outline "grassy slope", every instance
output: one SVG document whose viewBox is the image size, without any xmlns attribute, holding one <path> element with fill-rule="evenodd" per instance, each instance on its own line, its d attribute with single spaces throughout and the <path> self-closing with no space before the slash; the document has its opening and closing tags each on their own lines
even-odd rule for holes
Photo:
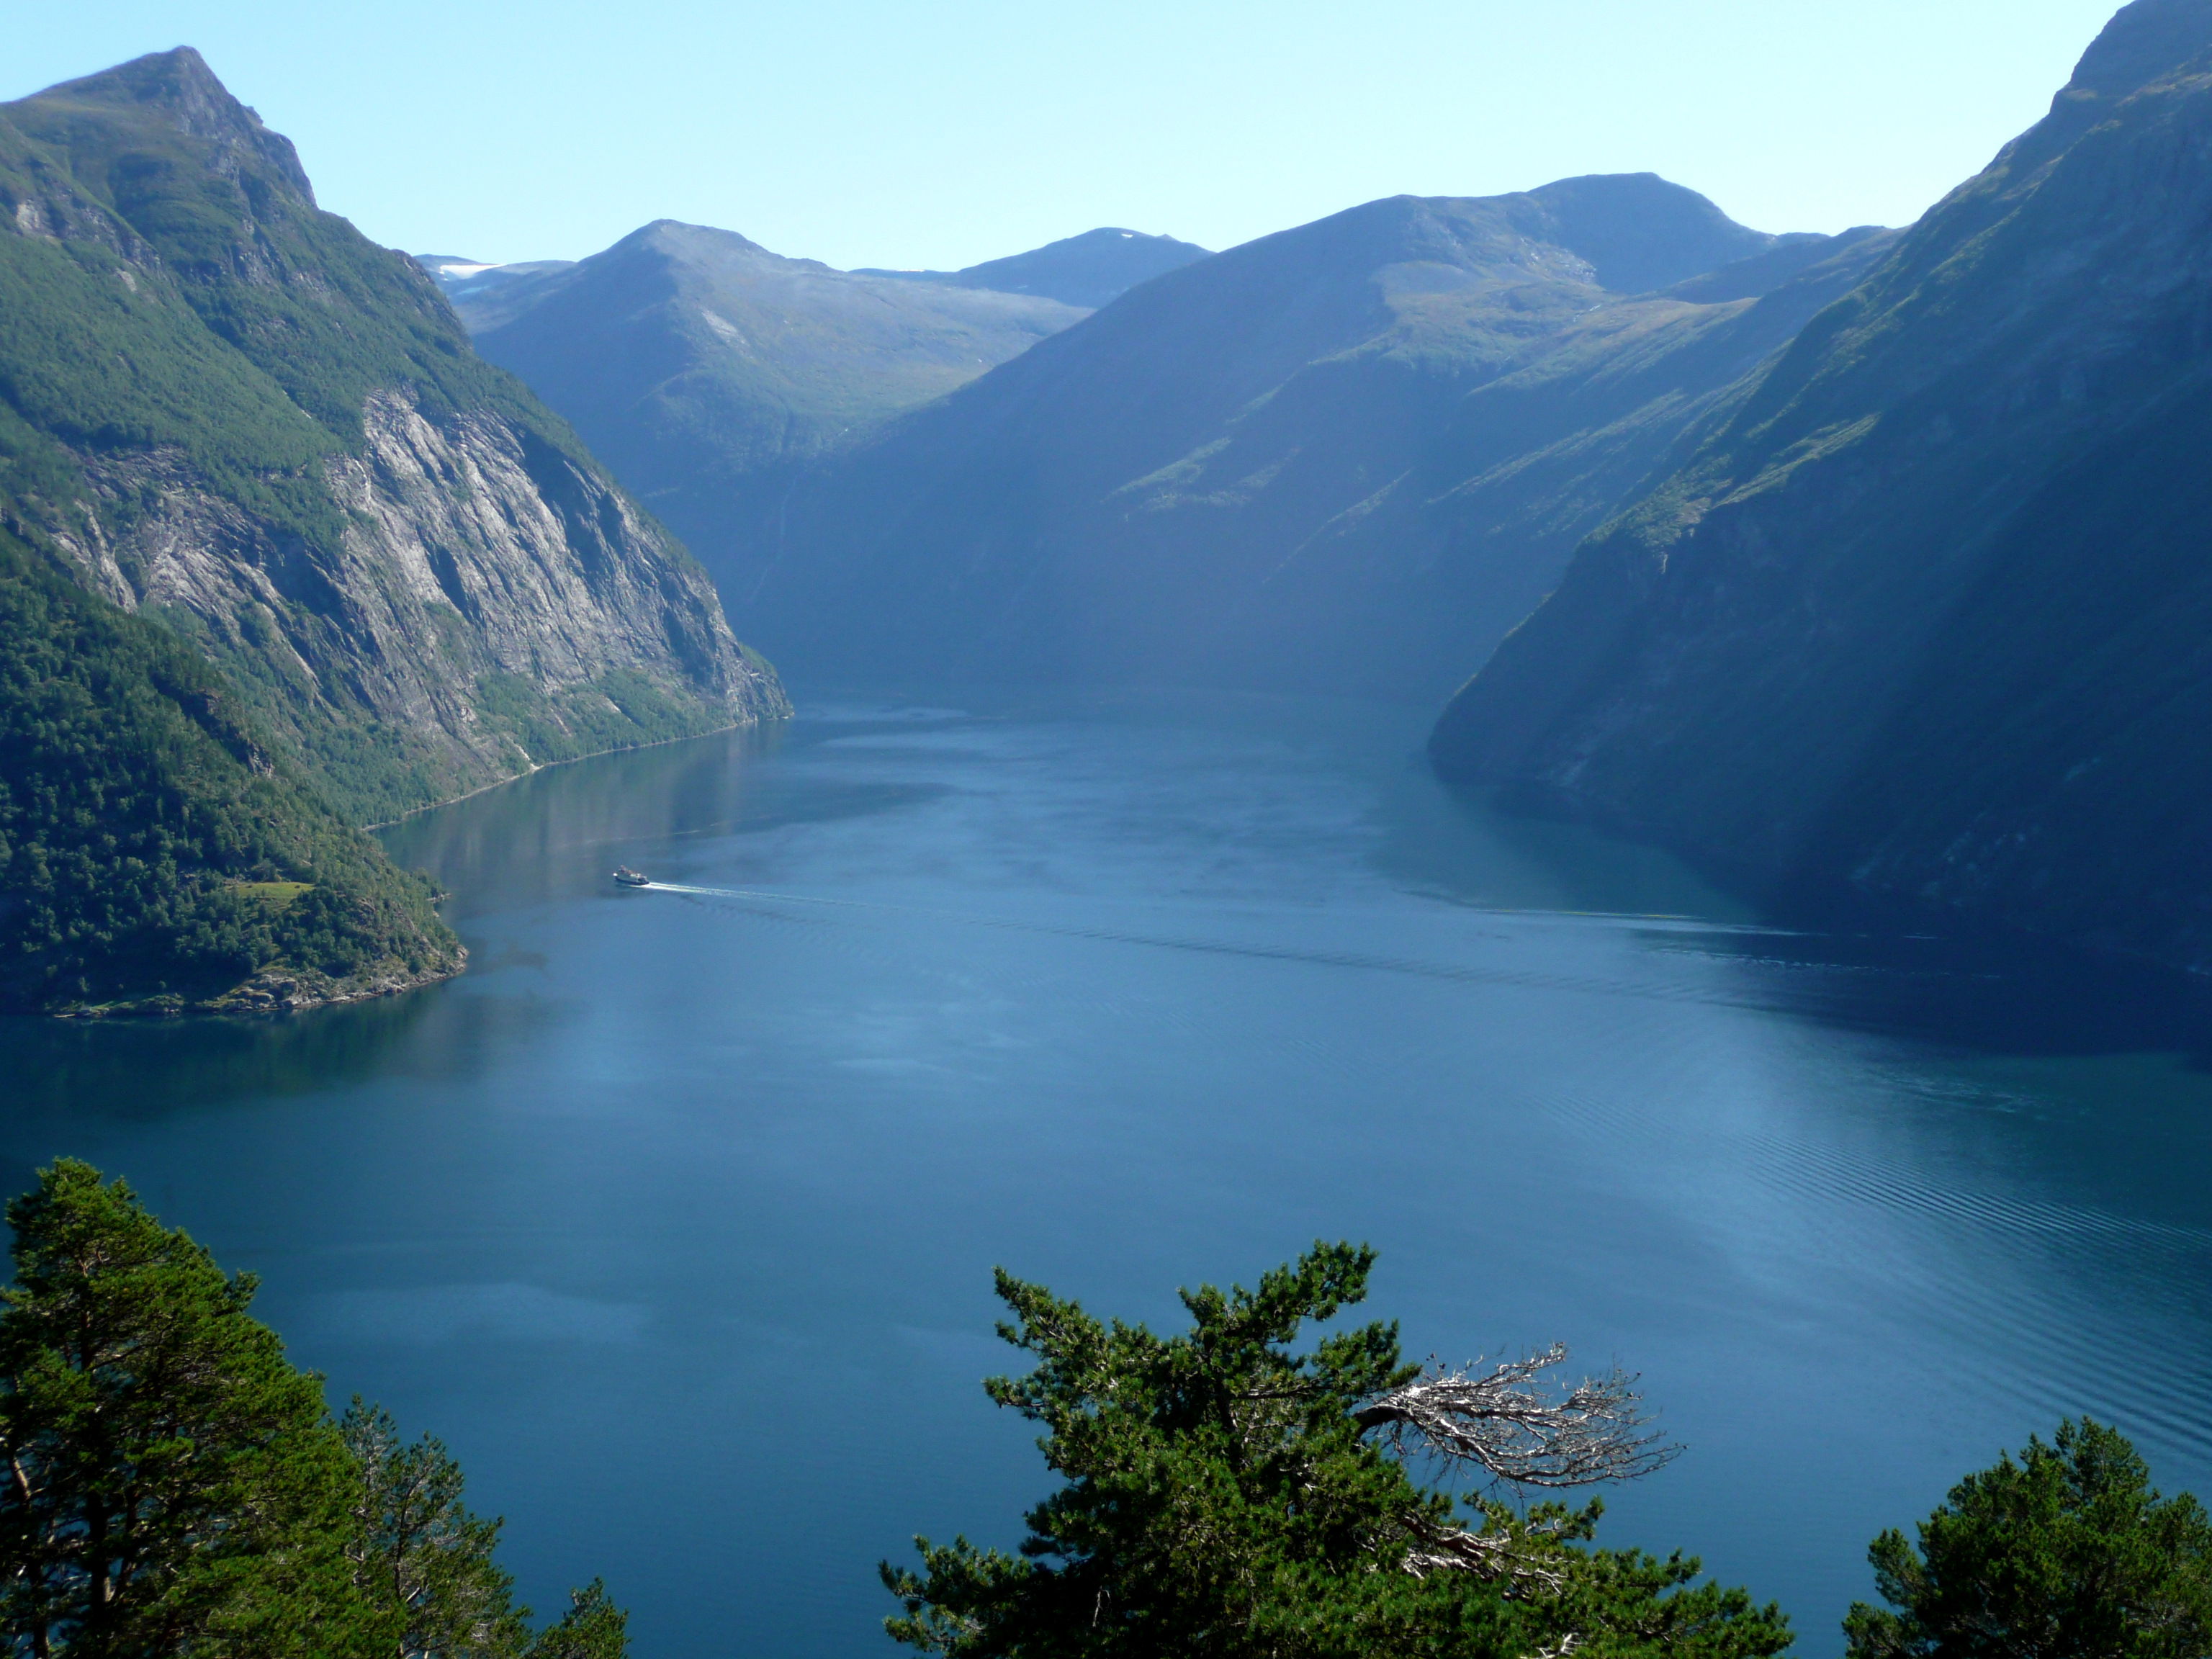
<svg viewBox="0 0 2212 1659">
<path fill-rule="evenodd" d="M 0 533 L 0 1008 L 137 1006 L 155 1012 L 238 1002 L 240 983 L 271 969 L 309 998 L 431 976 L 459 968 L 459 945 L 434 913 L 429 883 L 392 867 L 373 841 L 340 821 L 289 766 L 273 757 L 209 665 L 167 629 L 126 614 L 67 580 L 15 538 Z"/>
</svg>

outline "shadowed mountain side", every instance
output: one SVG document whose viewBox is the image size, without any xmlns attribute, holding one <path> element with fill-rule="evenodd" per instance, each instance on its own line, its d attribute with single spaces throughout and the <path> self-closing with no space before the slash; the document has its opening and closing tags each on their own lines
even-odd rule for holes
<svg viewBox="0 0 2212 1659">
<path fill-rule="evenodd" d="M 1850 884 L 2201 969 L 2212 965 L 2212 862 L 2203 829 L 2212 807 L 2212 564 L 2205 558 L 2212 499 L 2203 462 L 2212 425 L 2212 0 L 2140 0 L 2118 14 L 2042 121 L 1914 228 L 1860 290 L 1816 319 L 1693 460 L 1580 552 L 1563 586 L 1445 712 L 1431 747 L 1449 775 L 1506 783 L 1644 830 L 1774 891 Z"/>
<path fill-rule="evenodd" d="M 1098 308 L 1139 283 L 1207 257 L 1207 250 L 1171 237 L 1151 235 L 1117 228 L 1101 228 L 1027 252 L 953 271 L 859 269 L 854 274 L 1038 295 L 1089 309 Z"/>
<path fill-rule="evenodd" d="M 1703 198 L 1648 175 L 1567 181 L 1517 196 L 1471 200 L 1390 198 L 1157 276 L 1089 319 L 809 473 L 782 505 L 769 563 L 757 572 L 720 570 L 726 602 L 786 659 L 818 672 L 1316 686 L 1439 702 L 1552 586 L 1571 551 L 1724 392 L 1855 279 L 1883 239 L 1776 239 L 1732 224 Z M 1704 305 L 1648 291 L 1787 249 L 1789 258 L 1737 279 L 1767 298 Z"/>
<path fill-rule="evenodd" d="M 525 379 L 710 566 L 723 571 L 778 505 L 797 466 L 844 437 L 949 392 L 1085 314 L 1055 300 L 857 276 L 771 253 L 735 233 L 660 221 L 575 264 L 453 295 L 480 353 Z"/>
</svg>

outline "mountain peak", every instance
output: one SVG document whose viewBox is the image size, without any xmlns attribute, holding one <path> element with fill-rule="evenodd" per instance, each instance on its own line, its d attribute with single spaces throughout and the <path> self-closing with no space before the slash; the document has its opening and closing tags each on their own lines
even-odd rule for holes
<svg viewBox="0 0 2212 1659">
<path fill-rule="evenodd" d="M 1558 180 L 1525 193 L 1545 210 L 1556 228 L 1554 240 L 1591 264 L 1602 287 L 1619 293 L 1650 292 L 1765 251 L 1775 239 L 1736 223 L 1704 195 L 1648 172 L 1633 173 L 1584 175 Z"/>
<path fill-rule="evenodd" d="M 607 252 L 637 247 L 690 249 L 712 248 L 728 253 L 751 253 L 780 258 L 738 232 L 664 217 L 648 222 L 619 240 Z"/>
<path fill-rule="evenodd" d="M 1156 276 L 1208 257 L 1207 250 L 1169 236 L 1150 234 L 1120 227 L 1101 227 L 1022 252 L 952 271 L 858 268 L 854 274 L 1029 295 L 1094 309 Z"/>
<path fill-rule="evenodd" d="M 25 102 L 62 102 L 143 112 L 189 137 L 244 152 L 275 169 L 298 194 L 313 202 L 313 188 L 289 141 L 264 127 L 257 113 L 231 94 L 194 48 L 184 45 L 165 52 L 147 54 L 104 71 L 48 88 Z"/>
<path fill-rule="evenodd" d="M 2085 95 L 2106 98 L 2125 96 L 2212 52 L 2212 0 L 2135 0 L 2117 13 L 2086 52 L 2068 86 L 2057 95 L 2060 105 Z"/>
</svg>

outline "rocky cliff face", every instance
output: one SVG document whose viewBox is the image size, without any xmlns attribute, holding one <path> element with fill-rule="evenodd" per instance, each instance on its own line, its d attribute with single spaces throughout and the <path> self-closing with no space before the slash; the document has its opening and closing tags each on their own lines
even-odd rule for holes
<svg viewBox="0 0 2212 1659">
<path fill-rule="evenodd" d="M 1649 175 L 1568 180 L 1508 198 L 1382 200 L 1167 271 L 1014 360 L 814 470 L 781 501 L 767 557 L 723 589 L 738 623 L 778 656 L 837 673 L 1170 682 L 1345 690 L 1439 702 L 1552 586 L 1575 545 L 1874 256 L 1881 236 L 1776 238 L 1735 225 L 1703 197 Z M 1729 272 L 1695 295 L 1668 287 Z"/>
<path fill-rule="evenodd" d="M 2212 562 L 2205 559 L 2212 405 L 2212 3 L 2140 0 L 2118 14 L 2043 121 L 1929 214 L 1853 294 L 1815 319 L 1694 459 L 1580 552 L 1559 590 L 1447 709 L 1431 750 L 1450 775 L 1507 783 L 1662 837 L 1773 891 L 1848 883 L 2199 967 L 2212 965 L 2212 866 L 2202 829 L 2212 803 Z"/>
<path fill-rule="evenodd" d="M 435 286 L 404 256 L 376 247 L 316 204 L 290 145 L 229 96 L 196 54 L 161 53 L 0 108 L 0 511 L 19 532 L 117 604 L 174 623 L 225 668 L 254 715 L 297 752 L 327 794 L 362 821 L 447 799 L 552 760 L 756 720 L 786 708 L 773 674 L 731 635 L 710 581 L 682 548 L 614 484 L 563 425 L 511 378 L 478 360 Z"/>
</svg>

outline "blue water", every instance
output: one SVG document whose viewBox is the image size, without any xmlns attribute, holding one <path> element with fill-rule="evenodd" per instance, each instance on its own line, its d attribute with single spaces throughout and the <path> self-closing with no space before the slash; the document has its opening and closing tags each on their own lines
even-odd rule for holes
<svg viewBox="0 0 2212 1659">
<path fill-rule="evenodd" d="M 1633 1368 L 1685 1455 L 1609 1500 L 1608 1539 L 1686 1550 L 1794 1613 L 1805 1653 L 1831 1653 L 1874 1533 L 1923 1514 L 1955 1476 L 2081 1409 L 2135 1434 L 2165 1484 L 2212 1492 L 2212 1093 L 2185 992 L 1958 941 L 1769 931 L 1662 856 L 1454 799 L 1418 763 L 1419 712 L 1314 701 L 1187 698 L 822 704 L 780 734 L 716 738 L 551 770 L 390 831 L 394 852 L 440 874 L 474 959 L 463 980 L 409 997 L 283 1022 L 94 1028 L 0 1023 L 0 1178 L 70 1152 L 130 1176 L 162 1214 L 264 1279 L 260 1309 L 342 1399 L 358 1390 L 450 1442 L 537 1603 L 604 1571 L 647 1656 L 884 1654 L 873 1564 L 918 1532 L 1008 1541 L 1046 1482 L 1026 1425 L 993 1410 L 976 1382 L 1016 1358 L 991 1337 L 994 1263 L 1122 1315 L 1173 1322 L 1178 1284 L 1252 1277 L 1319 1237 L 1371 1240 L 1382 1252 L 1370 1308 L 1402 1320 L 1409 1352 L 1463 1359 L 1564 1339 L 1584 1364 Z M 614 889 L 617 861 L 690 890 Z"/>
</svg>

